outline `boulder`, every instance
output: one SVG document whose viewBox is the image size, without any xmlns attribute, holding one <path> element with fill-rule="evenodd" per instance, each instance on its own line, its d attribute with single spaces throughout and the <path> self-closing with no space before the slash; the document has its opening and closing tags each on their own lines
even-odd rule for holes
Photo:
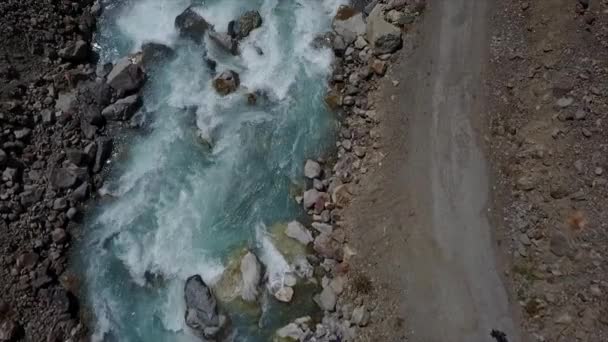
<svg viewBox="0 0 608 342">
<path fill-rule="evenodd" d="M 98 106 L 94 105 L 86 105 L 82 110 L 82 116 L 84 120 L 90 124 L 97 127 L 102 127 L 105 123 L 105 118 L 102 116 L 101 111 Z"/>
<path fill-rule="evenodd" d="M 319 178 L 321 175 L 322 170 L 320 164 L 317 162 L 310 159 L 306 161 L 304 168 L 304 174 L 306 178 L 312 179 Z"/>
<path fill-rule="evenodd" d="M 238 55 L 238 41 L 230 36 L 229 34 L 225 33 L 213 32 L 209 32 L 209 36 L 212 42 L 213 42 L 222 49 L 229 53 L 233 55 Z"/>
<path fill-rule="evenodd" d="M 58 97 L 55 103 L 55 109 L 63 112 L 64 113 L 73 113 L 76 109 L 76 102 L 77 96 L 75 90 L 70 92 L 62 92 L 58 94 Z"/>
<path fill-rule="evenodd" d="M 200 44 L 203 41 L 204 35 L 207 31 L 214 28 L 200 15 L 192 7 L 188 7 L 179 15 L 175 19 L 175 26 L 179 33 L 181 37 L 190 39 Z"/>
<path fill-rule="evenodd" d="M 110 85 L 113 89 L 127 93 L 135 91 L 139 89 L 145 81 L 145 73 L 143 69 L 139 64 L 133 63 L 132 59 L 127 56 L 118 60 L 107 77 L 107 84 Z"/>
<path fill-rule="evenodd" d="M 289 323 L 289 324 L 277 330 L 276 334 L 279 338 L 292 340 L 295 341 L 301 341 L 304 335 L 304 331 L 295 323 Z"/>
<path fill-rule="evenodd" d="M 171 48 L 163 44 L 154 42 L 147 42 L 142 44 L 141 53 L 141 59 L 143 67 L 147 69 L 151 69 L 152 68 L 161 62 L 173 59 L 175 56 L 175 51 Z"/>
<path fill-rule="evenodd" d="M 293 297 L 294 293 L 294 292 L 293 288 L 286 286 L 284 286 L 274 293 L 274 297 L 278 300 L 282 302 L 287 303 L 291 301 Z"/>
<path fill-rule="evenodd" d="M 378 4 L 372 11 L 367 19 L 366 36 L 367 41 L 370 43 L 374 53 L 378 55 L 392 53 L 396 51 L 402 47 L 402 34 L 400 29 L 386 21 L 383 14 L 384 6 Z"/>
<path fill-rule="evenodd" d="M 9 342 L 16 341 L 18 337 L 19 333 L 19 327 L 14 321 L 10 319 L 5 319 L 7 320 L 3 320 L 0 324 L 0 341 L 5 342 Z"/>
<path fill-rule="evenodd" d="M 111 155 L 113 147 L 113 138 L 104 137 L 97 140 L 96 143 L 97 147 L 95 159 L 93 167 L 93 172 L 97 173 L 102 169 L 106 161 Z"/>
<path fill-rule="evenodd" d="M 184 291 L 184 295 L 186 306 L 185 320 L 188 327 L 194 330 L 197 335 L 203 338 L 210 339 L 216 338 L 224 327 L 226 322 L 225 316 L 219 314 L 216 300 L 211 291 L 199 275 L 195 275 L 188 278 L 185 284 Z"/>
<path fill-rule="evenodd" d="M 255 301 L 257 297 L 258 293 L 258 286 L 260 282 L 261 278 L 261 266 L 256 256 L 253 253 L 249 252 L 241 259 L 240 267 L 242 278 L 241 298 L 246 301 Z"/>
<path fill-rule="evenodd" d="M 77 167 L 72 165 L 72 166 L 57 168 L 52 169 L 50 176 L 50 182 L 53 187 L 57 189 L 69 189 L 74 187 L 78 185 L 88 178 L 88 172 L 87 168 Z"/>
<path fill-rule="evenodd" d="M 308 190 L 304 192 L 303 197 L 303 204 L 306 209 L 310 209 L 314 207 L 316 209 L 323 209 L 325 203 L 328 199 L 327 194 L 319 191 L 313 188 Z"/>
<path fill-rule="evenodd" d="M 216 90 L 220 95 L 225 96 L 235 91 L 239 87 L 240 83 L 239 75 L 235 71 L 227 70 L 223 72 L 213 80 L 213 85 Z"/>
<path fill-rule="evenodd" d="M 247 11 L 236 21 L 230 31 L 230 27 L 228 32 L 232 31 L 236 39 L 243 39 L 248 36 L 251 32 L 262 25 L 262 20 L 261 16 L 258 11 Z"/>
<path fill-rule="evenodd" d="M 285 234 L 289 237 L 296 240 L 305 245 L 307 245 L 314 240 L 310 231 L 307 229 L 300 223 L 296 221 L 291 221 L 293 222 L 288 223 L 287 228 L 286 226 Z"/>
<path fill-rule="evenodd" d="M 76 40 L 78 41 L 73 41 L 67 44 L 67 46 L 59 51 L 58 54 L 61 58 L 67 61 L 74 62 L 76 63 L 86 61 L 89 55 L 89 46 L 85 41 L 81 40 Z"/>
<path fill-rule="evenodd" d="M 137 94 L 135 94 L 119 100 L 103 109 L 101 113 L 103 117 L 107 120 L 120 121 L 124 121 L 129 120 L 142 104 L 141 97 Z"/>
<path fill-rule="evenodd" d="M 327 311 L 334 311 L 336 305 L 337 299 L 337 295 L 330 286 L 326 286 L 322 291 L 315 299 L 316 302 L 322 310 Z"/>
<path fill-rule="evenodd" d="M 332 26 L 337 35 L 343 38 L 344 42 L 347 46 L 354 42 L 356 40 L 357 36 L 365 34 L 366 30 L 366 25 L 363 19 L 363 13 L 358 13 L 351 16 L 342 16 L 336 15 L 333 21 Z"/>
</svg>

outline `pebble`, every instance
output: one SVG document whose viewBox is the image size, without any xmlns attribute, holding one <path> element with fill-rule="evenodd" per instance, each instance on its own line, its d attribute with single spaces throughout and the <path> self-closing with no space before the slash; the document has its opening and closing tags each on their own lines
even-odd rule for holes
<svg viewBox="0 0 608 342">
<path fill-rule="evenodd" d="M 570 106 L 574 101 L 574 99 L 570 97 L 563 97 L 559 99 L 558 99 L 556 103 L 558 107 L 562 108 L 566 108 Z"/>
<path fill-rule="evenodd" d="M 592 132 L 586 128 L 582 128 L 581 133 L 582 131 L 583 136 L 584 136 L 588 138 L 592 136 Z"/>
</svg>

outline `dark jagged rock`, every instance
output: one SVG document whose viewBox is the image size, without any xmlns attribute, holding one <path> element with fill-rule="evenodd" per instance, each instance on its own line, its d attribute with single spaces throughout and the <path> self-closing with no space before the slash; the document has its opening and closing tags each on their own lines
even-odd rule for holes
<svg viewBox="0 0 608 342">
<path fill-rule="evenodd" d="M 243 39 L 247 37 L 254 30 L 262 25 L 262 20 L 261 16 L 258 11 L 248 11 L 241 16 L 233 25 L 231 30 L 229 24 L 229 32 L 232 31 L 235 38 L 239 39 Z"/>
<path fill-rule="evenodd" d="M 107 84 L 111 86 L 114 89 L 120 92 L 129 93 L 137 90 L 142 86 L 145 81 L 145 73 L 141 66 L 133 62 L 130 57 L 125 57 L 120 59 L 119 59 L 107 77 Z"/>
<path fill-rule="evenodd" d="M 150 69 L 155 67 L 159 63 L 173 59 L 175 56 L 175 51 L 171 48 L 163 44 L 154 42 L 147 42 L 142 45 L 141 51 L 142 50 L 141 54 L 142 64 L 145 69 Z"/>
<path fill-rule="evenodd" d="M 230 36 L 228 33 L 209 32 L 209 36 L 212 41 L 221 48 L 227 52 L 233 55 L 238 55 L 238 41 Z"/>
<path fill-rule="evenodd" d="M 125 121 L 130 119 L 137 110 L 141 107 L 142 103 L 141 97 L 139 95 L 135 94 L 119 100 L 112 104 L 102 110 L 101 115 L 107 120 L 116 120 Z"/>
<path fill-rule="evenodd" d="M 78 41 L 71 42 L 64 48 L 59 51 L 59 56 L 64 60 L 77 63 L 86 61 L 89 56 L 89 47 L 88 43 L 82 40 L 76 40 Z"/>
<path fill-rule="evenodd" d="M 203 42 L 204 34 L 213 27 L 200 15 L 191 7 L 189 7 L 176 17 L 175 22 L 175 26 L 179 32 L 180 36 L 186 38 L 190 39 L 198 43 Z"/>
<path fill-rule="evenodd" d="M 103 167 L 105 162 L 111 155 L 112 150 L 113 146 L 113 140 L 110 138 L 101 138 L 96 141 L 96 145 L 98 146 L 94 164 L 93 168 L 93 172 L 98 173 Z"/>
<path fill-rule="evenodd" d="M 210 288 L 208 287 L 199 275 L 194 275 L 187 279 L 184 289 L 184 295 L 186 306 L 185 320 L 187 325 L 199 336 L 208 339 L 215 339 L 222 331 L 226 324 L 226 316 L 219 314 L 216 300 L 213 295 Z"/>
</svg>

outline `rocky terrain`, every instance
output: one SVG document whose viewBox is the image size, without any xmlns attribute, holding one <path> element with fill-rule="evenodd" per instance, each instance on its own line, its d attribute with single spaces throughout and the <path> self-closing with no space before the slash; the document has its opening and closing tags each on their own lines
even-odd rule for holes
<svg viewBox="0 0 608 342">
<path fill-rule="evenodd" d="M 606 143 L 607 139 L 606 120 L 608 6 L 605 1 L 559 1 L 548 2 L 535 1 L 500 2 L 494 13 L 495 27 L 491 44 L 491 64 L 488 86 L 490 103 L 487 139 L 495 170 L 495 202 L 497 222 L 502 222 L 497 238 L 504 250 L 509 267 L 507 274 L 514 299 L 521 311 L 522 328 L 530 341 L 606 341 L 608 337 L 607 266 L 606 261 L 607 229 Z"/>
</svg>

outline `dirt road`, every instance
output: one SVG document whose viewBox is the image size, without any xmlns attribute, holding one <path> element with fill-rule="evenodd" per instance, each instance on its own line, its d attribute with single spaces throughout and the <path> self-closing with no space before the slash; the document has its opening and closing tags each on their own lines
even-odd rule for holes
<svg viewBox="0 0 608 342">
<path fill-rule="evenodd" d="M 488 209 L 489 193 L 488 168 L 480 142 L 481 133 L 475 129 L 483 119 L 483 68 L 487 60 L 489 41 L 487 34 L 488 2 L 464 0 L 435 0 L 427 11 L 419 41 L 420 45 L 393 67 L 389 77 L 402 82 L 395 88 L 388 82 L 380 92 L 386 99 L 380 99 L 383 131 L 388 156 L 375 176 L 381 181 L 362 189 L 365 199 L 353 205 L 356 217 L 354 226 L 367 227 L 362 240 L 369 242 L 369 236 L 382 236 L 381 243 L 363 243 L 357 246 L 374 279 L 380 279 L 388 295 L 397 303 L 394 314 L 404 319 L 406 332 L 399 340 L 407 337 L 410 341 L 439 342 L 464 342 L 493 341 L 489 334 L 493 328 L 506 332 L 511 342 L 520 340 L 513 321 L 506 290 L 500 277 Z"/>
</svg>

